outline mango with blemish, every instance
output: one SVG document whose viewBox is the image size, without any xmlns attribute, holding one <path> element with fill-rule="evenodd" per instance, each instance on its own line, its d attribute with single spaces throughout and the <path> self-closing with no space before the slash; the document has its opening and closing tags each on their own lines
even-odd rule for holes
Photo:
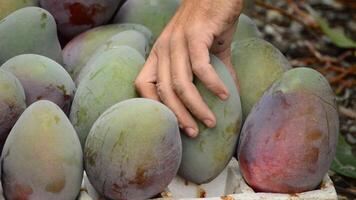
<svg viewBox="0 0 356 200">
<path fill-rule="evenodd" d="M 298 193 L 316 189 L 319 185 L 326 174 L 330 166 L 335 154 L 337 141 L 338 141 L 339 121 L 335 96 L 327 80 L 318 72 L 309 68 L 296 68 L 287 72 L 280 78 L 267 90 L 259 101 L 252 109 L 244 124 L 241 134 L 238 153 L 238 156 L 241 172 L 246 181 L 255 191 L 285 193 Z"/>
</svg>

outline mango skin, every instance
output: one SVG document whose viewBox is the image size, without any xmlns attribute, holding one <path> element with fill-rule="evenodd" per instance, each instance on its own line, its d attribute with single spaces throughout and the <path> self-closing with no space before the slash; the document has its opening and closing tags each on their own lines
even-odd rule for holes
<svg viewBox="0 0 356 200">
<path fill-rule="evenodd" d="M 65 113 L 69 113 L 71 105 L 74 95 L 76 88 L 74 83 L 70 76 L 61 65 L 50 59 L 46 57 L 40 55 L 30 54 L 24 54 L 12 58 L 2 65 L 0 69 L 10 72 L 17 77 L 22 84 L 25 91 L 26 97 L 26 102 L 28 106 L 35 102 L 39 100 L 47 100 L 51 101 L 55 103 L 62 108 Z"/>
<path fill-rule="evenodd" d="M 10 0 L 12 1 L 6 0 L 0 0 L 0 20 L 1 20 L 13 12 L 24 7 L 33 6 L 37 6 L 38 4 L 38 0 Z"/>
<path fill-rule="evenodd" d="M 49 101 L 42 100 L 33 104 L 25 110 L 15 125 L 6 141 L 1 158 L 2 169 L 1 178 L 5 199 L 21 199 L 36 200 L 41 199 L 64 200 L 62 199 L 74 200 L 79 193 L 81 184 L 83 171 L 82 152 L 79 140 L 74 129 L 65 115 L 58 106 Z M 26 161 L 26 166 L 23 162 Z"/>
<path fill-rule="evenodd" d="M 249 38 L 232 44 L 232 61 L 236 74 L 241 100 L 243 116 L 243 120 L 247 117 L 255 103 L 257 103 L 263 94 L 273 83 L 277 79 L 282 76 L 283 73 L 291 68 L 290 64 L 280 51 L 271 44 L 259 38 Z"/>
<path fill-rule="evenodd" d="M 82 80 L 79 85 L 73 101 L 73 103 L 70 115 L 70 119 L 78 134 L 82 145 L 84 146 L 86 138 L 93 124 L 100 115 L 108 108 L 120 101 L 136 97 L 138 97 L 133 83 L 145 62 L 143 57 L 135 50 L 126 46 L 116 48 L 106 51 L 102 54 L 92 63 L 94 67 L 90 71 Z"/>
<path fill-rule="evenodd" d="M 199 134 L 197 138 L 190 138 L 184 134 L 182 135 L 183 153 L 182 162 L 179 171 L 179 175 L 188 180 L 198 184 L 209 182 L 221 173 L 232 157 L 236 149 L 237 142 L 241 125 L 242 117 L 241 105 L 239 95 L 234 80 L 226 67 L 216 56 L 211 56 L 211 62 L 220 78 L 228 89 L 230 93 L 230 98 L 226 101 L 222 101 L 215 95 L 208 91 L 200 81 L 195 80 L 195 85 L 206 103 L 216 116 L 217 122 L 216 127 L 209 129 L 199 122 Z"/>
<path fill-rule="evenodd" d="M 72 40 L 67 44 L 63 50 L 63 58 L 64 66 L 75 81 L 81 70 L 99 47 L 104 44 L 112 37 L 120 32 L 128 30 L 136 30 L 144 34 L 148 39 L 152 37 L 151 31 L 142 25 L 136 24 L 116 24 L 97 27 L 87 31 L 79 35 Z"/>
<path fill-rule="evenodd" d="M 103 113 L 93 126 L 86 142 L 84 154 L 85 156 L 85 168 L 90 182 L 101 195 L 108 199 L 128 199 L 133 200 L 148 199 L 161 192 L 165 189 L 177 173 L 181 159 L 182 151 L 181 140 L 177 120 L 174 114 L 165 106 L 157 101 L 140 98 L 136 98 L 120 102 L 113 106 Z"/>
<path fill-rule="evenodd" d="M 318 187 L 329 168 L 336 152 L 336 147 L 339 129 L 339 122 L 335 98 L 332 90 L 327 81 L 321 74 L 314 70 L 307 68 L 296 68 L 287 72 L 268 89 L 259 102 L 254 106 L 243 127 L 241 134 L 238 153 L 238 157 L 241 171 L 243 176 L 249 185 L 253 187 L 255 191 L 285 193 L 298 193 L 312 190 Z"/>
<path fill-rule="evenodd" d="M 233 37 L 233 42 L 238 41 L 236 42 L 241 41 L 245 39 L 253 37 L 260 38 L 261 38 L 261 33 L 258 29 L 258 28 L 256 24 L 251 18 L 246 15 L 242 13 L 239 17 L 236 30 Z"/>
<path fill-rule="evenodd" d="M 153 41 L 156 40 L 163 30 L 164 28 L 173 16 L 178 8 L 180 4 L 180 0 L 144 0 L 146 1 L 138 0 L 127 0 L 122 6 L 117 13 L 115 17 L 114 22 L 119 23 L 134 23 L 141 24 L 145 26 L 151 30 L 153 34 Z"/>
<path fill-rule="evenodd" d="M 68 38 L 71 38 L 85 31 L 97 26 L 107 23 L 114 14 L 121 0 L 40 0 L 41 7 L 47 10 L 53 15 L 56 20 L 59 32 L 64 36 Z"/>
<path fill-rule="evenodd" d="M 25 94 L 22 86 L 18 79 L 10 73 L 0 69 L 0 114 L 1 112 L 0 119 L 0 152 L 1 152 L 5 143 L 7 137 L 11 129 L 24 110 L 26 109 Z"/>
<path fill-rule="evenodd" d="M 91 69 L 91 68 L 96 65 L 92 65 L 92 63 L 99 55 L 108 50 L 120 47 L 121 46 L 128 46 L 133 48 L 139 52 L 142 56 L 146 58 L 148 56 L 150 47 L 147 38 L 141 33 L 137 31 L 133 30 L 128 30 L 119 33 L 115 35 L 104 44 L 98 48 L 95 52 L 92 57 L 82 69 L 77 77 L 75 81 L 77 85 L 78 85 L 83 78 Z"/>
<path fill-rule="evenodd" d="M 23 54 L 37 54 L 45 56 L 54 60 L 59 63 L 62 63 L 62 56 L 61 47 L 57 35 L 56 23 L 51 14 L 45 10 L 37 7 L 27 7 L 18 10 L 12 13 L 2 20 L 0 22 L 0 50 L 0 65 L 2 64 L 12 57 Z"/>
</svg>

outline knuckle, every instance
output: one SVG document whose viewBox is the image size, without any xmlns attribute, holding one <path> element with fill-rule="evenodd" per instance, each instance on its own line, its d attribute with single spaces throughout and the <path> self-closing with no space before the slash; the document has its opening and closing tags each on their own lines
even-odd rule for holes
<svg viewBox="0 0 356 200">
<path fill-rule="evenodd" d="M 170 90 L 169 85 L 168 85 L 164 83 L 160 82 L 156 84 L 157 92 L 159 96 L 162 100 L 162 101 L 166 101 Z"/>
<path fill-rule="evenodd" d="M 179 96 L 181 96 L 185 94 L 186 89 L 185 85 L 186 87 L 186 83 L 183 83 L 185 82 L 178 79 L 173 79 L 172 82 L 172 87 L 175 93 Z"/>
<path fill-rule="evenodd" d="M 194 71 L 194 74 L 200 77 L 200 76 L 204 76 L 205 73 L 206 75 L 207 69 L 204 65 L 198 63 L 194 63 L 192 67 Z"/>
</svg>

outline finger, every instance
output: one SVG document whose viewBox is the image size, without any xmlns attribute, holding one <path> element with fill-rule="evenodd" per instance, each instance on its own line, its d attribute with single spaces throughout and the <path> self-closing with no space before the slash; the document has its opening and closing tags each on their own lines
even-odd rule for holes
<svg viewBox="0 0 356 200">
<path fill-rule="evenodd" d="M 196 88 L 192 82 L 192 77 L 191 66 L 189 58 L 188 50 L 184 34 L 177 33 L 172 36 L 170 44 L 171 66 L 171 72 L 172 82 L 173 88 L 176 94 L 193 115 L 201 121 L 203 121 L 206 126 L 211 128 L 215 126 L 216 120 L 214 115 L 204 101 Z"/>
<path fill-rule="evenodd" d="M 181 128 L 183 129 L 188 136 L 192 137 L 196 137 L 198 133 L 198 128 L 196 123 L 193 118 L 179 99 L 174 92 L 171 86 L 170 66 L 169 49 L 168 45 L 167 46 L 162 47 L 158 53 L 159 57 L 158 58 L 158 81 L 157 88 L 159 96 L 163 103 L 169 107 L 176 115 Z"/>
<path fill-rule="evenodd" d="M 152 50 L 145 64 L 137 77 L 135 81 L 135 86 L 137 91 L 140 95 L 141 97 L 148 98 L 155 100 L 160 101 L 159 95 L 158 95 L 156 87 L 157 75 L 157 64 L 158 64 L 157 60 L 157 56 L 154 50 Z"/>
<path fill-rule="evenodd" d="M 231 45 L 237 25 L 237 22 L 233 23 L 235 24 L 230 25 L 230 27 L 219 36 L 215 39 L 211 49 L 211 52 L 219 58 L 227 67 L 235 82 L 237 82 L 237 79 L 235 70 L 231 61 Z"/>
<path fill-rule="evenodd" d="M 203 83 L 210 91 L 219 96 L 220 99 L 225 100 L 229 97 L 229 93 L 227 89 L 215 71 L 213 67 L 210 63 L 209 49 L 205 42 L 196 39 L 200 37 L 195 37 L 191 40 L 188 39 L 188 47 L 193 71 L 197 78 L 203 82 Z"/>
<path fill-rule="evenodd" d="M 231 61 L 231 49 L 230 47 L 228 48 L 224 51 L 217 54 L 215 54 L 226 66 L 229 71 L 235 82 L 235 83 L 237 82 L 237 78 L 235 69 Z"/>
</svg>

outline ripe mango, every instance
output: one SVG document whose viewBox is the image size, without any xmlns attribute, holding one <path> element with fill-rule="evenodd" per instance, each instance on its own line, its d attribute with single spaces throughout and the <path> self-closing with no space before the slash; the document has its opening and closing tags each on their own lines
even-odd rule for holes
<svg viewBox="0 0 356 200">
<path fill-rule="evenodd" d="M 290 64 L 280 51 L 271 44 L 259 38 L 249 38 L 232 44 L 232 62 L 234 66 L 237 78 L 241 100 L 243 116 L 243 119 L 246 119 L 252 107 L 261 97 L 265 91 L 277 78 L 281 77 L 284 72 L 291 68 Z"/>
<path fill-rule="evenodd" d="M 57 35 L 56 23 L 52 15 L 43 9 L 36 7 L 27 7 L 18 10 L 12 13 L 2 20 L 0 22 L 0 65 L 2 64 L 12 57 L 23 54 L 39 54 L 50 58 L 60 63 L 62 62 L 62 56 L 61 47 Z"/>
<path fill-rule="evenodd" d="M 37 200 L 43 199 L 60 200 L 74 200 L 79 193 L 82 180 L 83 170 L 82 152 L 79 140 L 72 125 L 59 107 L 50 101 L 42 100 L 34 103 L 26 109 L 14 126 L 5 144 L 1 157 L 1 162 L 2 170 L 1 177 L 4 195 L 6 199 L 12 200 L 16 199 Z"/>
<path fill-rule="evenodd" d="M 75 85 L 69 74 L 65 70 L 63 67 L 54 61 L 46 57 L 40 55 L 30 54 L 23 54 L 12 58 L 2 65 L 1 68 L 2 69 L 12 73 L 17 77 L 22 84 L 24 88 L 26 96 L 26 101 L 27 105 L 31 105 L 34 102 L 40 100 L 47 100 L 51 101 L 55 103 L 62 108 L 65 113 L 69 113 L 71 105 L 72 100 L 74 96 L 75 90 Z"/>
<path fill-rule="evenodd" d="M 183 134 L 182 137 L 183 151 L 182 162 L 179 171 L 179 175 L 188 180 L 199 184 L 208 182 L 215 178 L 226 166 L 235 152 L 242 119 L 241 105 L 239 95 L 234 81 L 226 66 L 216 57 L 212 55 L 211 62 L 220 78 L 228 89 L 230 93 L 230 98 L 226 101 L 222 101 L 215 95 L 208 90 L 199 80 L 195 80 L 194 82 L 198 90 L 209 107 L 216 116 L 217 122 L 215 128 L 208 128 L 199 122 L 199 134 L 197 138 L 189 138 Z"/>
<path fill-rule="evenodd" d="M 85 168 L 90 182 L 99 193 L 104 197 L 108 199 L 125 199 L 140 200 L 148 199 L 162 192 L 175 176 L 178 170 L 182 154 L 181 140 L 177 120 L 173 112 L 159 102 L 152 100 L 140 98 L 136 98 L 121 102 L 111 107 L 100 116 L 93 126 L 87 139 L 84 152 L 85 162 Z"/>
<path fill-rule="evenodd" d="M 84 146 L 86 138 L 93 124 L 100 115 L 108 108 L 120 101 L 132 98 L 137 97 L 136 91 L 133 83 L 145 62 L 141 54 L 129 47 L 125 46 L 122 46 L 115 49 L 111 49 L 98 56 L 96 60 L 92 62 L 93 66 L 86 76 L 81 80 L 74 98 L 70 116 L 70 118 L 79 136 L 82 145 Z"/>
<path fill-rule="evenodd" d="M 153 40 L 156 40 L 159 35 L 160 35 L 164 28 L 173 16 L 178 8 L 180 4 L 180 0 L 144 0 L 146 1 L 138 0 L 129 0 L 124 3 L 117 13 L 115 17 L 114 22 L 119 23 L 134 23 L 141 24 L 145 26 L 151 30 L 153 34 Z"/>
<path fill-rule="evenodd" d="M 107 23 L 111 18 L 114 14 L 121 0 L 56 0 L 40 0 L 41 7 L 47 10 L 53 15 L 56 20 L 59 32 L 64 36 L 68 38 L 72 38 L 80 33 L 97 26 Z"/>
<path fill-rule="evenodd" d="M 135 24 L 112 24 L 114 25 L 109 25 L 97 27 L 87 31 L 79 35 L 72 40 L 67 44 L 63 50 L 63 58 L 64 66 L 75 81 L 81 70 L 99 47 L 104 44 L 112 37 L 120 32 L 128 30 L 136 30 L 144 34 L 148 39 L 151 38 L 152 34 L 147 28 L 141 25 Z"/>
<path fill-rule="evenodd" d="M 335 98 L 332 90 L 326 79 L 318 72 L 312 69 L 306 68 L 296 68 L 287 72 L 272 85 L 264 94 L 257 104 L 254 106 L 246 120 L 241 133 L 238 155 L 241 171 L 247 183 L 257 191 L 267 192 L 290 193 L 298 193 L 311 190 L 316 189 L 327 172 L 330 166 L 335 154 L 339 128 L 339 121 Z"/>
<path fill-rule="evenodd" d="M 22 86 L 18 79 L 10 73 L 0 69 L 0 154 L 7 137 L 11 129 L 16 122 L 18 118 L 26 108 L 25 98 L 25 94 Z"/>
</svg>

